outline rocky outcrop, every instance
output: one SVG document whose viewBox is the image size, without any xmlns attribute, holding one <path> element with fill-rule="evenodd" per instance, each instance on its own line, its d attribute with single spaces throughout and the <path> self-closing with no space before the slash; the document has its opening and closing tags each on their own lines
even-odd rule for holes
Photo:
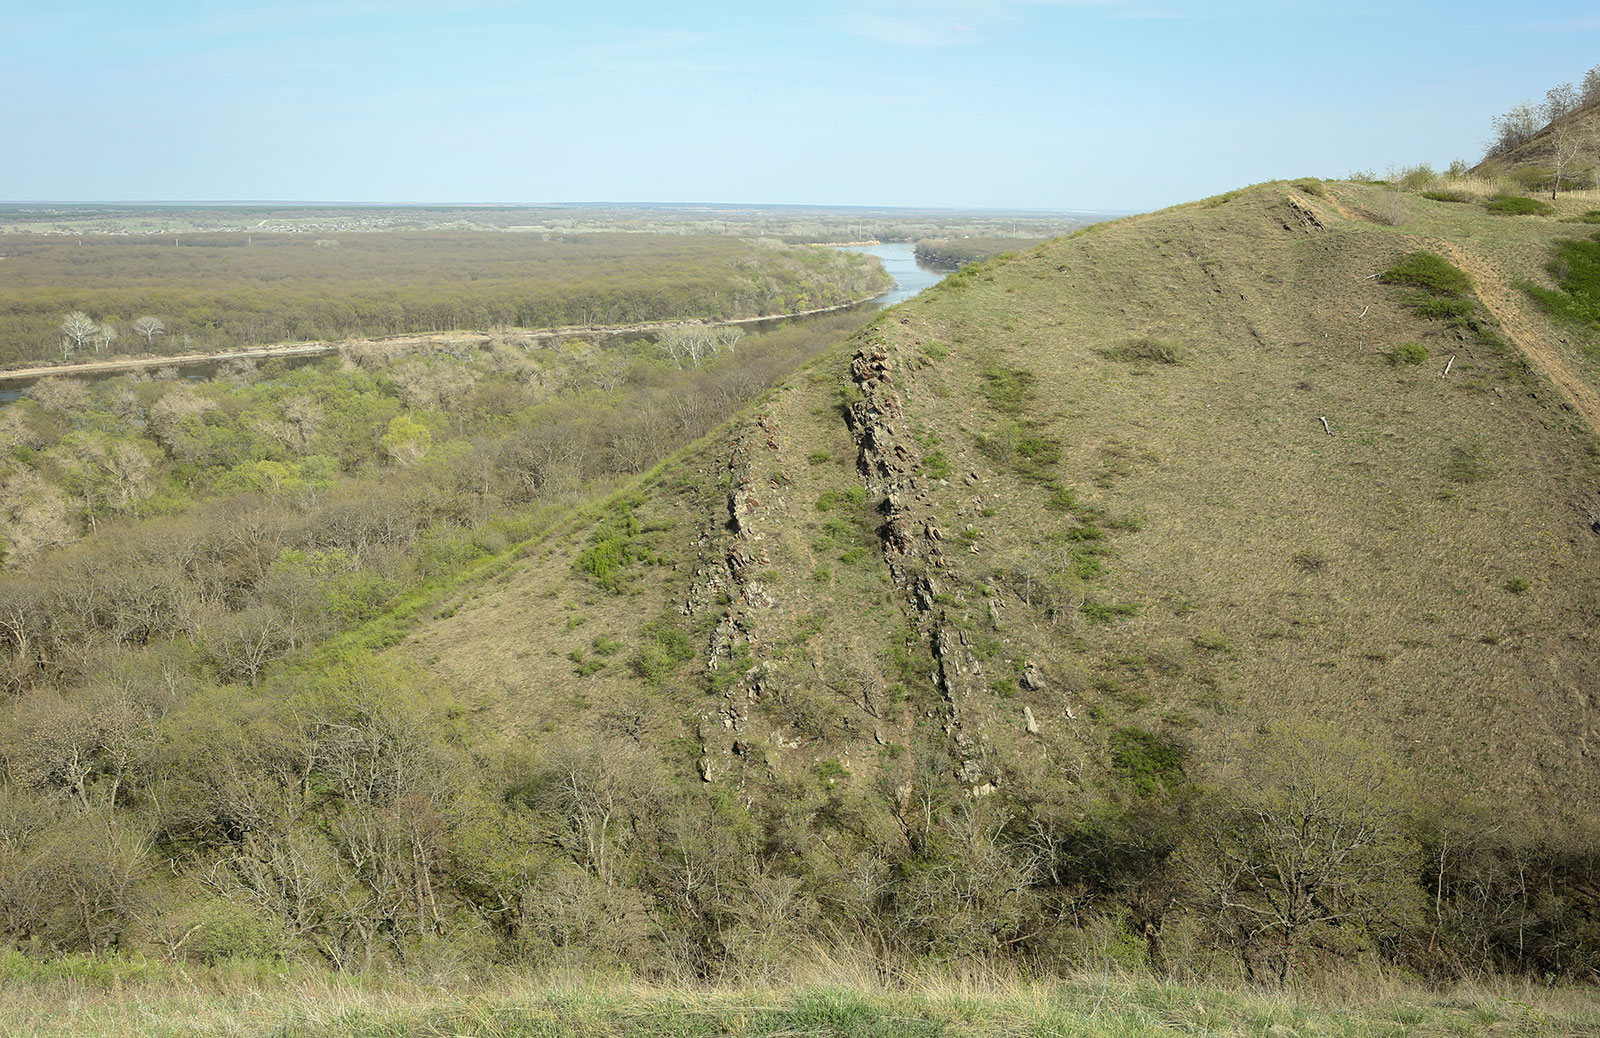
<svg viewBox="0 0 1600 1038">
<path fill-rule="evenodd" d="M 984 784 L 981 769 L 967 752 L 975 747 L 966 719 L 973 696 L 987 690 L 980 663 L 965 632 L 949 618 L 939 598 L 944 588 L 958 589 L 943 549 L 943 537 L 926 488 L 920 482 L 921 451 L 902 428 L 904 409 L 894 383 L 895 362 L 889 346 L 879 335 L 873 335 L 851 360 L 850 377 L 859 395 L 848 408 L 847 419 L 858 450 L 858 469 L 883 518 L 879 536 L 885 562 L 920 633 L 926 638 L 934 665 L 933 677 L 946 703 L 945 729 L 957 758 L 963 757 L 959 776 L 975 788 Z"/>
<path fill-rule="evenodd" d="M 779 431 L 775 416 L 765 410 L 730 439 L 725 463 L 714 469 L 708 482 L 727 486 L 724 516 L 703 530 L 699 540 L 701 558 L 680 611 L 693 620 L 713 617 L 706 647 L 705 668 L 712 687 L 721 690 L 718 700 L 701 717 L 702 778 L 710 783 L 723 769 L 714 762 L 718 756 L 739 754 L 745 743 L 751 705 L 760 701 L 771 666 L 759 663 L 761 617 L 777 606 L 778 590 L 759 576 L 770 560 L 763 545 L 769 526 L 781 522 L 788 508 L 779 483 L 757 479 L 755 462 L 759 452 L 779 450 Z M 745 667 L 733 680 L 716 680 L 727 667 Z"/>
</svg>

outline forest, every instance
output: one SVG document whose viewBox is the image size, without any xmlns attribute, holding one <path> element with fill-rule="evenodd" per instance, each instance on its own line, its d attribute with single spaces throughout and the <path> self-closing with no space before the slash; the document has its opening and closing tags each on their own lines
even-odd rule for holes
<svg viewBox="0 0 1600 1038">
<path fill-rule="evenodd" d="M 142 947 L 200 961 L 237 956 L 310 956 L 347 970 L 450 945 L 479 956 L 565 943 L 616 956 L 638 953 L 647 919 L 621 903 L 623 869 L 632 875 L 641 812 L 671 788 L 644 760 L 585 756 L 491 757 L 463 725 L 460 708 L 379 652 L 443 587 L 511 565 L 524 543 L 704 432 L 864 319 L 842 314 L 753 335 L 721 334 L 704 351 L 650 341 L 534 345 L 511 338 L 465 348 L 400 354 L 372 344 L 305 367 L 243 366 L 209 383 L 132 376 L 94 383 L 46 380 L 4 413 L 6 561 L 13 572 L 0 583 L 8 697 L 0 732 L 0 930 L 5 941 L 38 952 Z M 698 797 L 666 810 L 660 822 L 719 841 Z M 571 840 L 595 869 L 561 871 Z M 597 822 L 591 792 L 612 804 Z"/>
<path fill-rule="evenodd" d="M 919 262 L 938 269 L 955 270 L 970 263 L 982 262 L 1010 252 L 1019 251 L 1039 243 L 1037 239 L 985 237 L 963 237 L 954 239 L 944 238 L 927 238 L 916 241 L 915 256 Z"/>
<path fill-rule="evenodd" d="M 7 274 L 0 286 L 0 364 L 93 358 L 120 352 L 179 353 L 283 342 L 320 341 L 442 331 L 622 325 L 653 321 L 699 320 L 776 315 L 842 305 L 871 297 L 889 287 L 887 278 L 871 258 L 838 250 L 716 236 L 591 234 L 569 236 L 440 230 L 311 238 L 298 234 L 198 233 L 168 237 L 15 235 L 0 239 L 0 260 Z"/>
</svg>

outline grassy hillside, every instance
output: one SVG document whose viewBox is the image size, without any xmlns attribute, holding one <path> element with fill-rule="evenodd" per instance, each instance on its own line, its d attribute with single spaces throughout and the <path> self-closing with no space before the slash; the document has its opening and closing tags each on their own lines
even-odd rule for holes
<svg viewBox="0 0 1600 1038">
<path fill-rule="evenodd" d="M 1559 174 L 1561 190 L 1596 188 L 1595 167 L 1591 154 L 1596 129 L 1600 127 L 1600 104 L 1592 100 L 1552 118 L 1548 106 L 1529 111 L 1524 105 L 1496 122 L 1501 137 L 1491 145 L 1490 154 L 1471 172 L 1484 177 L 1509 176 L 1524 187 L 1550 192 Z M 1518 130 L 1509 133 L 1503 128 L 1505 120 L 1517 119 Z"/>
<path fill-rule="evenodd" d="M 955 270 L 968 263 L 985 261 L 1003 254 L 1022 250 L 1039 243 L 1040 239 L 965 236 L 961 238 L 923 238 L 916 243 L 915 254 L 918 261 L 938 269 Z"/>
<path fill-rule="evenodd" d="M 943 968 L 1052 976 L 1105 967 L 1193 982 L 1360 985 L 1375 976 L 1592 978 L 1600 967 L 1593 627 L 1600 604 L 1600 334 L 1589 310 L 1587 197 L 1564 195 L 1550 215 L 1510 216 L 1381 184 L 1271 183 L 1078 233 L 961 272 L 821 353 L 814 335 L 740 350 L 688 372 L 640 346 L 626 379 L 603 379 L 604 351 L 383 361 L 366 392 L 388 431 L 355 438 L 351 475 L 269 497 L 271 524 L 223 501 L 202 544 L 169 517 L 157 547 L 186 574 L 131 617 L 96 580 L 122 518 L 15 581 L 0 625 L 18 698 L 0 730 L 0 926 L 26 952 L 137 951 L 184 962 L 309 961 L 367 975 L 439 964 L 457 977 L 538 963 L 673 982 L 803 983 L 820 947 L 896 980 Z M 286 457 L 324 448 L 271 420 L 298 390 L 281 373 L 258 386 L 214 387 L 199 421 L 176 425 L 162 478 L 224 489 L 245 459 L 203 445 L 282 433 Z M 95 409 L 60 400 L 28 405 L 13 457 L 74 493 L 75 423 L 124 421 L 114 392 Z M 533 402 L 516 423 L 454 389 L 457 370 Z M 558 447 L 562 490 L 520 484 Z M 358 595 L 336 624 L 282 626 Z M 348 541 L 362 565 L 334 570 L 323 555 Z M 254 633 L 287 629 L 264 658 Z M 130 401 L 177 391 L 129 384 Z M 496 537 L 474 527 L 474 494 Z"/>
<path fill-rule="evenodd" d="M 960 276 L 884 317 L 848 357 L 822 363 L 772 396 L 746 429 L 646 488 L 636 507 L 652 563 L 633 565 L 623 594 L 598 589 L 571 560 L 594 536 L 582 529 L 517 575 L 501 597 L 418 633 L 419 647 L 484 643 L 480 651 L 439 655 L 439 672 L 470 696 L 496 668 L 515 668 L 551 689 L 568 663 L 511 662 L 500 648 L 509 608 L 529 632 L 567 629 L 533 655 L 563 661 L 588 638 L 636 636 L 638 615 L 689 611 L 689 623 L 732 625 L 741 668 L 804 674 L 738 681 L 731 728 L 706 751 L 720 759 L 747 723 L 753 739 L 805 735 L 756 685 L 807 687 L 840 716 L 797 751 L 771 747 L 778 767 L 840 754 L 870 774 L 880 728 L 906 741 L 914 711 L 855 705 L 830 673 L 855 668 L 891 689 L 895 654 L 910 644 L 929 668 L 930 631 L 957 629 L 976 668 L 960 731 L 994 752 L 1095 754 L 1121 725 L 1171 733 L 1212 761 L 1236 738 L 1275 718 L 1322 718 L 1403 759 L 1424 781 L 1497 798 L 1513 792 L 1536 815 L 1579 819 L 1592 810 L 1592 645 L 1599 540 L 1587 526 L 1597 474 L 1594 431 L 1508 335 L 1536 336 L 1583 385 L 1593 384 L 1592 354 L 1548 328 L 1502 271 L 1537 271 L 1539 251 L 1566 229 L 1550 221 L 1510 221 L 1410 196 L 1398 227 L 1371 217 L 1386 204 L 1378 187 L 1271 185 L 1108 226 Z M 1418 250 L 1455 257 L 1508 323 L 1480 308 L 1478 332 L 1417 313 L 1417 290 L 1374 277 Z M 601 704 L 623 697 L 630 678 L 619 665 L 576 683 Z M 850 427 L 845 402 L 886 411 L 882 425 Z M 1045 730 L 1023 739 L 1025 705 Z M 863 397 L 864 361 L 883 372 Z M 913 602 L 924 573 L 937 601 Z M 525 702 L 507 697 L 508 722 Z"/>
<path fill-rule="evenodd" d="M 641 746 L 685 778 L 753 805 L 775 847 L 796 855 L 803 887 L 861 881 L 873 863 L 962 856 L 983 896 L 917 889 L 928 904 L 908 907 L 904 872 L 837 904 L 952 914 L 895 923 L 905 946 L 993 953 L 1017 938 L 1062 951 L 1063 934 L 1027 936 L 1029 912 L 1118 911 L 1159 956 L 1166 910 L 1208 904 L 1193 848 L 1213 790 L 1280 790 L 1297 779 L 1355 775 L 1409 820 L 1391 881 L 1435 860 L 1434 910 L 1485 877 L 1454 877 L 1453 839 L 1492 843 L 1500 865 L 1537 843 L 1555 873 L 1587 860 L 1596 790 L 1593 620 L 1600 602 L 1593 333 L 1552 326 L 1507 272 L 1537 280 L 1551 241 L 1574 232 L 1553 218 L 1512 219 L 1367 184 L 1272 184 L 1093 229 L 947 280 L 771 394 L 754 415 L 608 509 L 623 525 L 576 524 L 514 573 L 414 633 L 401 649 L 513 744 L 597 738 Z M 1467 275 L 1453 295 L 1416 287 L 1418 253 Z M 584 560 L 604 543 L 623 561 L 601 581 Z M 1384 906 L 1402 918 L 1426 905 Z"/>
</svg>

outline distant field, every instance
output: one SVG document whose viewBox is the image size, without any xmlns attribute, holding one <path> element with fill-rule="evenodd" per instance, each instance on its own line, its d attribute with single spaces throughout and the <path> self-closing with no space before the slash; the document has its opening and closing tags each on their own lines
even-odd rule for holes
<svg viewBox="0 0 1600 1038">
<path fill-rule="evenodd" d="M 401 230 L 469 229 L 545 233 L 625 232 L 776 237 L 791 242 L 907 241 L 968 236 L 1054 236 L 1109 217 L 1104 213 L 810 206 L 788 205 L 758 206 L 677 204 L 382 206 L 247 203 L 228 205 L 127 205 L 62 203 L 0 204 L 0 234 L 115 234 L 152 235 L 198 231 L 238 231 L 305 233 L 352 233 Z"/>
<path fill-rule="evenodd" d="M 472 329 L 628 324 L 651 320 L 712 319 L 778 314 L 847 303 L 886 289 L 887 279 L 873 259 L 832 249 L 762 245 L 725 236 L 590 234 L 575 236 L 433 230 L 321 237 L 296 234 L 214 232 L 173 235 L 11 236 L 0 238 L 0 364 L 63 359 L 61 325 L 67 313 L 79 311 L 119 332 L 112 343 L 87 342 L 71 359 L 94 359 L 99 352 L 213 350 L 265 343 Z M 145 338 L 132 325 L 146 315 L 161 321 L 163 331 Z"/>
</svg>

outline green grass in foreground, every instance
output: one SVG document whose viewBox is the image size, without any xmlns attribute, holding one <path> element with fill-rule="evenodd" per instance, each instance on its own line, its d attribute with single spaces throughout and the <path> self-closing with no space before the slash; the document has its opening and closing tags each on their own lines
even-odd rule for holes
<svg viewBox="0 0 1600 1038">
<path fill-rule="evenodd" d="M 1501 986 L 1432 991 L 1396 985 L 1355 992 L 1304 994 L 1181 984 L 1116 976 L 1085 976 L 1048 983 L 931 981 L 897 989 L 843 985 L 789 988 L 706 989 L 502 978 L 481 985 L 338 976 L 311 971 L 272 976 L 222 966 L 194 971 L 154 964 L 147 970 L 98 969 L 86 960 L 75 968 L 0 972 L 0 1031 L 8 1035 L 163 1035 L 196 1034 L 307 1036 L 593 1036 L 808 1035 L 853 1036 L 1127 1036 L 1157 1034 L 1260 1035 L 1360 1035 L 1600 1034 L 1600 1001 L 1587 991 Z"/>
</svg>

